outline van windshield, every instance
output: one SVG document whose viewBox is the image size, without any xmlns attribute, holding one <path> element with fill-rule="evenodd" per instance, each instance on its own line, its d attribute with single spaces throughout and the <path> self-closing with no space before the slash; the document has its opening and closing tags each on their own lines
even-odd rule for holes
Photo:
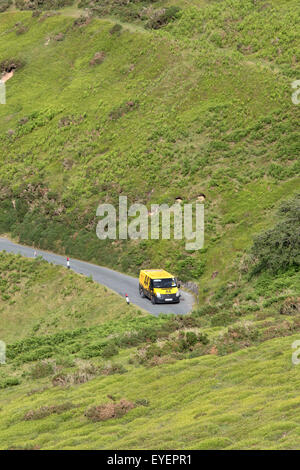
<svg viewBox="0 0 300 470">
<path fill-rule="evenodd" d="M 177 286 L 175 278 L 168 278 L 166 279 L 157 279 L 153 280 L 153 284 L 154 288 L 168 288 L 175 287 Z"/>
</svg>

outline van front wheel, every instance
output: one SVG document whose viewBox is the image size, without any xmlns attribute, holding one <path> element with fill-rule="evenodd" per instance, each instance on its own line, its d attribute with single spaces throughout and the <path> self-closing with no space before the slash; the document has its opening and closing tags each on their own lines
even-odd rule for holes
<svg viewBox="0 0 300 470">
<path fill-rule="evenodd" d="M 151 301 L 153 305 L 156 304 L 156 300 L 155 296 L 152 296 L 151 299 Z"/>
</svg>

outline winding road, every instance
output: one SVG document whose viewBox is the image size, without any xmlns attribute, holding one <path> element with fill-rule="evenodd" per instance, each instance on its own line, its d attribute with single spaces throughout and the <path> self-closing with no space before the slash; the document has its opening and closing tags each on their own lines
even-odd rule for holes
<svg viewBox="0 0 300 470">
<path fill-rule="evenodd" d="M 194 299 L 192 295 L 184 291 L 181 291 L 181 300 L 179 304 L 161 304 L 153 305 L 150 300 L 141 298 L 138 291 L 138 279 L 110 269 L 75 259 L 70 259 L 70 265 L 72 270 L 86 276 L 92 276 L 93 280 L 98 283 L 107 287 L 123 297 L 125 303 L 125 294 L 128 294 L 130 302 L 156 316 L 162 313 L 187 314 L 192 310 Z M 35 248 L 30 247 L 17 244 L 5 238 L 0 238 L 0 251 L 5 251 L 10 253 L 19 254 L 25 257 L 32 258 L 34 257 Z M 36 249 L 37 256 L 41 256 L 47 261 L 56 265 L 66 266 L 66 257 L 42 250 Z"/>
</svg>

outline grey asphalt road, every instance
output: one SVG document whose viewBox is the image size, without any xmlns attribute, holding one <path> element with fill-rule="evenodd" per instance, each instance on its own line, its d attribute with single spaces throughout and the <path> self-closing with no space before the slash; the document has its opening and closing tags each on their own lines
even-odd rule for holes
<svg viewBox="0 0 300 470">
<path fill-rule="evenodd" d="M 158 315 L 162 313 L 186 314 L 192 310 L 194 299 L 192 295 L 184 291 L 181 291 L 181 299 L 179 304 L 159 304 L 153 305 L 149 299 L 142 299 L 139 294 L 138 289 L 138 279 L 118 272 L 110 269 L 75 259 L 70 258 L 70 263 L 71 269 L 78 273 L 88 276 L 92 276 L 93 280 L 105 286 L 114 291 L 125 299 L 125 294 L 127 293 L 131 303 L 136 305 L 154 315 Z M 35 250 L 34 248 L 17 244 L 5 238 L 0 238 L 0 251 L 4 250 L 11 253 L 20 254 L 25 257 L 33 258 Z M 41 256 L 48 262 L 58 265 L 66 266 L 66 257 L 42 250 L 36 249 L 37 256 Z"/>
</svg>

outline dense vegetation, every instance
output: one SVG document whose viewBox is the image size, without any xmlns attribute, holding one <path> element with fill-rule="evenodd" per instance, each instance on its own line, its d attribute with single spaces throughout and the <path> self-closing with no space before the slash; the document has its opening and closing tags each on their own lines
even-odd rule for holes
<svg viewBox="0 0 300 470">
<path fill-rule="evenodd" d="M 7 10 L 12 4 L 12 0 L 0 0 L 0 12 L 3 12 Z"/>
<path fill-rule="evenodd" d="M 214 288 L 234 273 L 232 261 L 251 244 L 252 234 L 271 222 L 279 200 L 293 194 L 299 171 L 297 127 L 299 108 L 291 103 L 291 83 L 299 69 L 297 16 L 299 12 L 298 2 L 275 2 L 262 9 L 260 2 L 226 2 L 188 8 L 171 24 L 154 33 L 124 25 L 115 35 L 112 22 L 50 14 L 32 18 L 28 12 L 1 15 L 1 62 L 19 61 L 20 65 L 8 86 L 8 104 L 0 109 L 2 161 L 1 168 L 1 206 L 0 227 L 3 232 L 10 232 L 23 242 L 77 256 L 133 273 L 143 266 L 164 264 L 185 280 L 191 277 L 198 281 L 200 277 Z M 130 203 L 138 201 L 148 204 L 165 202 L 172 204 L 177 196 L 194 203 L 200 193 L 206 195 L 206 243 L 204 252 L 186 253 L 183 243 L 158 241 L 124 242 L 100 242 L 95 235 L 96 211 L 99 202 L 117 202 L 119 194 L 127 195 Z M 104 54 L 100 64 L 90 65 L 97 51 Z M 211 282 L 211 274 L 217 271 L 219 275 Z"/>
<path fill-rule="evenodd" d="M 270 271 L 276 274 L 284 271 L 293 266 L 299 269 L 300 263 L 300 193 L 294 199 L 287 201 L 282 204 L 278 213 L 280 220 L 275 227 L 268 230 L 258 235 L 255 239 L 252 251 L 254 259 L 253 273 L 257 273 L 265 271 Z"/>
<path fill-rule="evenodd" d="M 299 289 L 299 276 L 291 271 L 285 280 L 263 278 L 247 290 L 237 286 L 232 290 L 222 292 L 222 302 L 216 298 L 210 305 L 199 307 L 187 316 L 162 315 L 154 317 L 125 304 L 124 300 L 82 276 L 48 264 L 40 258 L 33 260 L 3 253 L 0 257 L 0 337 L 7 342 L 6 364 L 0 366 L 1 431 L 0 449 L 25 448 L 169 448 L 261 448 L 297 448 L 299 426 L 294 407 L 298 406 L 297 369 L 291 362 L 291 346 L 300 330 L 300 303 L 295 294 Z M 265 291 L 281 293 L 281 298 L 264 296 Z M 144 420 L 151 424 L 151 436 L 145 431 Z M 256 421 L 258 412 L 263 423 L 258 430 Z M 267 412 L 264 403 L 267 399 L 269 404 Z M 264 375 L 267 367 L 268 381 Z"/>
</svg>

